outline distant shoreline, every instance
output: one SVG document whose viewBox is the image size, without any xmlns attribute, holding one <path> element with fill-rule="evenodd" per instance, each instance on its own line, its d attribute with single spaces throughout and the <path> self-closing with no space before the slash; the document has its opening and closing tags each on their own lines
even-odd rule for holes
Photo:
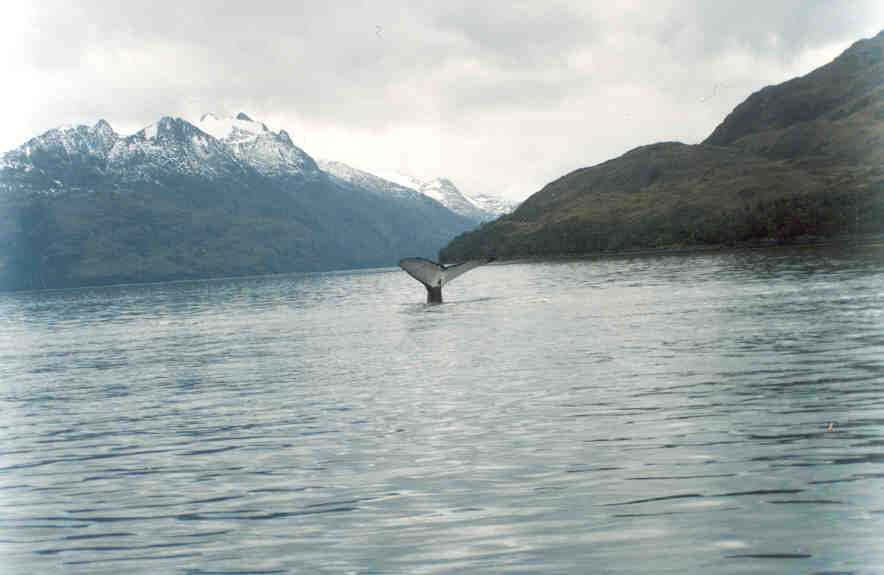
<svg viewBox="0 0 884 575">
<path fill-rule="evenodd" d="M 852 236 L 817 237 L 804 237 L 786 240 L 774 240 L 767 242 L 742 242 L 733 244 L 685 245 L 662 246 L 655 248 L 640 248 L 580 253 L 549 254 L 532 256 L 499 256 L 495 264 L 504 264 L 522 262 L 544 262 L 591 259 L 669 255 L 681 255 L 736 252 L 735 251 L 804 247 L 812 248 L 817 247 L 879 246 L 884 247 L 884 234 L 864 234 Z"/>
<path fill-rule="evenodd" d="M 768 242 L 745 242 L 732 245 L 724 244 L 704 245 L 666 246 L 655 248 L 642 248 L 585 253 L 572 253 L 530 256 L 499 257 L 492 265 L 505 265 L 519 263 L 539 263 L 599 259 L 614 259 L 628 257 L 639 257 L 723 253 L 751 250 L 760 250 L 784 248 L 848 247 L 852 246 L 859 247 L 880 246 L 884 251 L 884 234 L 865 234 L 854 236 L 818 237 Z M 0 294 L 59 291 L 103 288 L 144 286 L 155 284 L 252 279 L 293 274 L 313 275 L 335 273 L 362 272 L 395 269 L 396 265 L 391 266 L 358 268 L 280 272 L 276 273 L 158 279 L 141 281 L 99 282 L 57 287 L 34 287 L 22 289 L 0 290 Z"/>
</svg>

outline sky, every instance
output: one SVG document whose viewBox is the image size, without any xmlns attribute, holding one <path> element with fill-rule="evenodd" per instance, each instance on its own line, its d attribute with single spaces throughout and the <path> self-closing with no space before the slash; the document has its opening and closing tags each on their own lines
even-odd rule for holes
<svg viewBox="0 0 884 575">
<path fill-rule="evenodd" d="M 234 115 L 242 111 L 276 131 L 284 128 L 296 144 L 315 158 L 338 160 L 368 170 L 394 170 L 424 178 L 447 177 L 468 194 L 489 194 L 520 201 L 569 171 L 611 159 L 637 146 L 660 141 L 701 142 L 738 103 L 758 89 L 800 76 L 830 61 L 855 41 L 876 35 L 884 26 L 884 3 L 880 0 L 658 0 L 462 2 L 458 1 L 301 2 L 294 0 L 237 2 L 170 0 L 145 2 L 32 0 L 28 2 L 4 2 L 0 24 L 0 58 L 5 86 L 0 92 L 0 153 L 18 147 L 32 137 L 63 124 L 93 124 L 103 118 L 120 134 L 131 134 L 167 115 L 196 122 L 203 113 Z"/>
</svg>

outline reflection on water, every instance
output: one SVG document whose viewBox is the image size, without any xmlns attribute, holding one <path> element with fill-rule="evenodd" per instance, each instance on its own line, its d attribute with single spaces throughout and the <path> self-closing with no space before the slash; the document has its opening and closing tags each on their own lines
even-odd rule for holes
<svg viewBox="0 0 884 575">
<path fill-rule="evenodd" d="M 880 250 L 801 248 L 711 254 L 489 265 L 448 286 L 445 305 L 426 306 L 422 288 L 399 269 L 0 294 L 0 572 L 338 573 L 533 572 L 871 573 L 884 571 L 884 260 Z"/>
</svg>

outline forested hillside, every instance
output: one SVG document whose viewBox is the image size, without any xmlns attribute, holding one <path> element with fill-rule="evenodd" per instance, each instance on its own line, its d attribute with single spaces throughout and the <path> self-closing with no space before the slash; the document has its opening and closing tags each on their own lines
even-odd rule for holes
<svg viewBox="0 0 884 575">
<path fill-rule="evenodd" d="M 884 31 L 873 38 L 857 42 L 835 60 L 805 76 L 762 89 L 740 104 L 702 144 L 658 143 L 634 149 L 615 159 L 571 173 L 549 184 L 525 201 L 515 212 L 455 238 L 440 254 L 445 261 L 484 256 L 516 257 L 686 245 L 760 243 L 884 232 Z"/>
</svg>

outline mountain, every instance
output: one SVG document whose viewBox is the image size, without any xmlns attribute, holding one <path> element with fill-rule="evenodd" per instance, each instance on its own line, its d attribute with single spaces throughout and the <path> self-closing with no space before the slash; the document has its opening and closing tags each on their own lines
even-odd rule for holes
<svg viewBox="0 0 884 575">
<path fill-rule="evenodd" d="M 806 75 L 756 92 L 736 107 L 703 143 L 708 145 L 733 146 L 771 158 L 789 158 L 801 155 L 823 154 L 849 161 L 865 161 L 881 157 L 883 147 L 880 140 L 884 86 L 884 30 L 874 38 L 858 41 L 834 60 Z"/>
<path fill-rule="evenodd" d="M 508 257 L 580 253 L 680 245 L 766 243 L 835 236 L 884 232 L 884 31 L 873 38 L 857 42 L 831 62 L 802 77 L 757 91 L 734 109 L 703 143 L 694 146 L 669 141 L 640 147 L 604 163 L 574 171 L 549 184 L 522 203 L 516 211 L 454 239 L 440 254 L 445 261 L 492 255 Z"/>
<path fill-rule="evenodd" d="M 452 182 L 445 178 L 435 178 L 427 180 L 394 171 L 379 171 L 371 173 L 356 169 L 341 162 L 329 161 L 319 161 L 324 170 L 344 179 L 353 178 L 365 181 L 370 181 L 375 188 L 387 190 L 387 193 L 399 193 L 395 190 L 411 189 L 437 201 L 452 211 L 479 223 L 512 211 L 517 204 L 487 195 L 471 196 L 464 193 Z"/>
<path fill-rule="evenodd" d="M 242 113 L 233 119 L 204 115 L 197 126 L 179 118 L 165 117 L 131 136 L 120 136 L 104 120 L 90 126 L 64 126 L 47 132 L 2 155 L 0 165 L 0 290 L 71 286 L 393 265 L 401 257 L 419 255 L 433 258 L 447 241 L 475 224 L 423 196 L 389 197 L 327 175 L 306 152 L 295 146 L 284 130 L 276 133 Z"/>
<path fill-rule="evenodd" d="M 342 162 L 320 159 L 318 163 L 322 170 L 337 179 L 362 188 L 380 196 L 399 197 L 408 198 L 422 201 L 429 198 L 412 187 L 402 185 L 350 166 Z"/>
<path fill-rule="evenodd" d="M 474 220 L 479 221 L 490 219 L 491 214 L 489 214 L 477 206 L 456 187 L 449 179 L 443 178 L 435 178 L 430 180 L 421 182 L 418 190 L 423 194 L 438 201 L 456 213 L 460 214 Z"/>
<path fill-rule="evenodd" d="M 449 180 L 444 178 L 435 178 L 426 180 L 398 172 L 392 171 L 377 171 L 376 176 L 404 187 L 413 189 L 439 202 L 451 210 L 478 223 L 491 218 L 491 214 L 487 213 L 472 202 Z"/>
<path fill-rule="evenodd" d="M 495 196 L 484 194 L 466 196 L 469 201 L 481 210 L 492 216 L 483 220 L 484 222 L 494 218 L 511 213 L 518 207 L 519 203 Z"/>
<path fill-rule="evenodd" d="M 282 130 L 278 133 L 271 132 L 263 123 L 256 122 L 243 113 L 239 113 L 235 118 L 218 118 L 212 114 L 204 114 L 196 125 L 201 130 L 227 145 L 239 159 L 255 168 L 260 174 L 268 176 L 294 176 L 310 179 L 318 179 L 320 171 L 315 161 L 301 149 L 295 146 L 286 131 Z"/>
</svg>

